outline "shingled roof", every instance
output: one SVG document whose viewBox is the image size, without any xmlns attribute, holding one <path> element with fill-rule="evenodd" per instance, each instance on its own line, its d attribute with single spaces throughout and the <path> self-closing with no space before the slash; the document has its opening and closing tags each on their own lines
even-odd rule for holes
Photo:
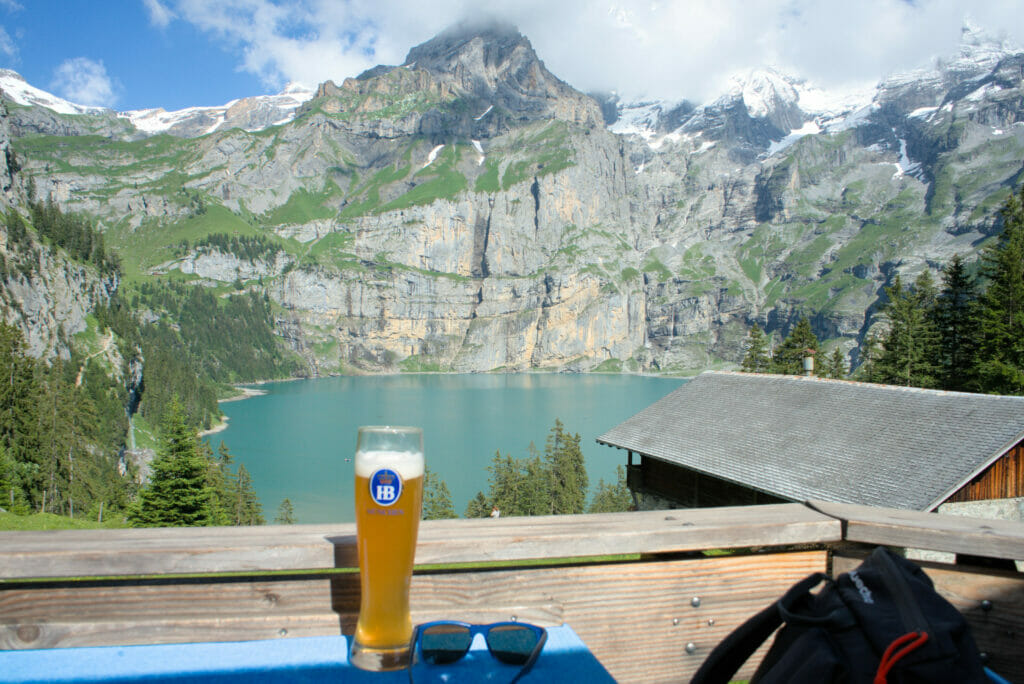
<svg viewBox="0 0 1024 684">
<path fill-rule="evenodd" d="M 659 401 L 597 438 L 598 443 L 618 447 L 792 501 L 811 499 L 931 511 L 1024 438 L 1024 398 L 939 391 L 790 376 L 709 371 L 699 375 Z"/>
</svg>

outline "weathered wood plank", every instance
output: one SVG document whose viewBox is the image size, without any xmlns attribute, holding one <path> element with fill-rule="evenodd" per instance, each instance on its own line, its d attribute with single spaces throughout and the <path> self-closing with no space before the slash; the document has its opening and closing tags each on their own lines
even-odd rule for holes
<svg viewBox="0 0 1024 684">
<path fill-rule="evenodd" d="M 767 506 L 501 519 L 426 521 L 422 524 L 416 559 L 419 564 L 522 560 L 542 558 L 637 553 L 650 554 L 703 549 L 833 542 L 840 539 L 841 523 L 797 503 Z M 20 578 L 163 574 L 355 567 L 355 526 L 350 523 L 334 525 L 267 526 L 251 528 L 169 528 L 126 530 L 75 530 L 44 532 L 0 532 L 0 579 Z"/>
<path fill-rule="evenodd" d="M 1021 657 L 1021 641 L 1024 637 L 1024 578 L 1018 573 L 992 571 L 917 561 L 935 584 L 937 591 L 959 610 L 967 619 L 979 649 L 988 655 L 988 665 L 997 673 L 1011 681 L 1024 681 L 1024 661 Z M 865 556 L 844 554 L 833 556 L 833 573 L 837 575 L 856 568 Z"/>
<path fill-rule="evenodd" d="M 823 551 L 786 554 L 729 557 L 597 567 L 552 574 L 552 582 L 558 581 L 556 593 L 549 588 L 533 589 L 529 580 L 513 588 L 518 593 L 534 591 L 562 600 L 564 618 L 619 682 L 687 682 L 714 646 L 748 617 L 771 603 L 796 581 L 825 567 L 826 555 Z M 767 646 L 738 673 L 738 679 L 749 678 Z M 687 643 L 694 644 L 694 653 L 686 652 Z M 698 597 L 699 607 L 690 603 Z"/>
<path fill-rule="evenodd" d="M 819 511 L 844 522 L 846 541 L 950 552 L 1019 560 L 1024 560 L 1024 522 L 989 520 L 894 509 L 883 509 L 864 506 L 816 501 L 812 501 L 807 504 Z"/>
<path fill-rule="evenodd" d="M 515 618 L 544 625 L 570 624 L 613 675 L 622 682 L 686 681 L 714 646 L 739 623 L 777 598 L 795 581 L 826 566 L 825 551 L 614 564 L 415 574 L 412 585 L 413 620 L 458 619 L 485 622 Z M 359 599 L 358 574 L 350 573 L 306 580 L 253 579 L 214 582 L 169 582 L 32 584 L 0 591 L 0 648 L 19 648 L 260 639 L 353 632 Z M 687 654 L 685 644 L 693 642 L 696 651 Z"/>
</svg>

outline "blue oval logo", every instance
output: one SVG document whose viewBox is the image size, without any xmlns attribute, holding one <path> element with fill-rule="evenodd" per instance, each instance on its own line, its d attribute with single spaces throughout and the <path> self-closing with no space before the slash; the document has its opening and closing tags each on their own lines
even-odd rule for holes
<svg viewBox="0 0 1024 684">
<path fill-rule="evenodd" d="M 383 468 L 374 472 L 369 480 L 370 494 L 374 502 L 382 506 L 389 506 L 395 503 L 399 499 L 402 489 L 402 479 L 398 473 L 390 469 Z"/>
</svg>

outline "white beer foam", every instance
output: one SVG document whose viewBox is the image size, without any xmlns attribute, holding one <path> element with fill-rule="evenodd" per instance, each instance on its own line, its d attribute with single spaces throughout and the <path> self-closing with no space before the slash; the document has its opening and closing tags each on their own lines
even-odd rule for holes
<svg viewBox="0 0 1024 684">
<path fill-rule="evenodd" d="M 425 467 L 423 452 L 397 451 L 357 451 L 355 461 L 355 472 L 358 477 L 369 478 L 377 469 L 386 468 L 396 471 L 404 481 L 405 480 L 423 476 Z"/>
</svg>

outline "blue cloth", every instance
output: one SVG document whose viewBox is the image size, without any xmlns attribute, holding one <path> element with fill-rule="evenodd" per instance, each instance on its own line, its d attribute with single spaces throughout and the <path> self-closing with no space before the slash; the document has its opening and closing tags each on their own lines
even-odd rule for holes
<svg viewBox="0 0 1024 684">
<path fill-rule="evenodd" d="M 370 682 L 374 683 L 409 682 L 409 672 L 405 670 L 382 673 L 367 673 L 351 666 L 348 661 L 349 638 L 344 636 L 308 637 L 261 641 L 0 651 L 0 682 L 13 684 L 46 683 L 66 684 L 146 682 L 152 684 L 163 682 L 178 684 L 209 684 L 253 682 L 257 684 L 292 682 L 315 684 L 326 683 Z M 550 628 L 541 656 L 522 682 L 585 681 L 589 684 L 615 682 L 569 626 Z M 518 668 L 502 664 L 490 656 L 482 639 L 478 636 L 464 660 L 448 666 L 418 666 L 414 674 L 415 684 L 435 682 L 508 682 L 516 675 Z"/>
</svg>

